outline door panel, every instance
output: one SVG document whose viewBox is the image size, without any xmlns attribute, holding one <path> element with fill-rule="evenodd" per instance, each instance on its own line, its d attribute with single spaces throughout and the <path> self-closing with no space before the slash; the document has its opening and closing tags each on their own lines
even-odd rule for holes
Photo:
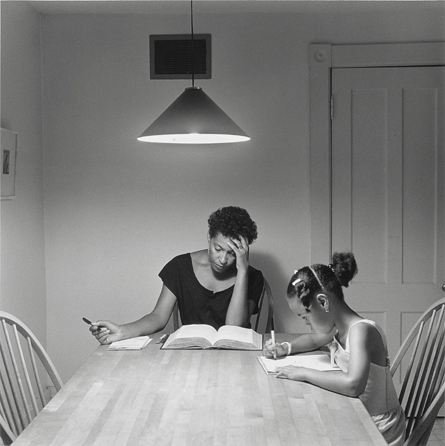
<svg viewBox="0 0 445 446">
<path fill-rule="evenodd" d="M 411 88 L 405 90 L 403 95 L 404 107 L 404 120 L 403 135 L 404 147 L 403 156 L 404 184 L 403 207 L 403 249 L 403 282 L 420 283 L 426 283 L 435 282 L 436 272 L 435 268 L 431 267 L 435 264 L 437 240 L 436 226 L 437 198 L 437 187 L 438 175 L 444 172 L 436 172 L 436 161 L 438 157 L 438 147 L 436 139 L 438 123 L 438 90 L 433 88 Z"/>
<path fill-rule="evenodd" d="M 444 295 L 440 288 L 445 278 L 444 249 L 444 67 L 405 67 L 400 68 L 344 68 L 332 70 L 332 90 L 334 105 L 332 125 L 332 251 L 351 249 L 356 256 L 359 272 L 345 295 L 352 308 L 364 316 L 376 320 L 387 333 L 390 354 L 392 358 L 415 319 L 432 303 Z"/>
</svg>

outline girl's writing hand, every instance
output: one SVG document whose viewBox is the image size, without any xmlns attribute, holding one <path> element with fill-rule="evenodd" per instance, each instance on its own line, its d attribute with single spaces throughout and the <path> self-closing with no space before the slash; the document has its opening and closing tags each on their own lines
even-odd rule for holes
<svg viewBox="0 0 445 446">
<path fill-rule="evenodd" d="M 238 271 L 243 271 L 247 272 L 249 265 L 249 245 L 247 241 L 244 237 L 240 236 L 240 240 L 232 239 L 227 243 L 234 252 L 236 257 L 236 267 Z"/>
<path fill-rule="evenodd" d="M 287 354 L 287 348 L 285 348 L 279 343 L 273 343 L 271 338 L 265 343 L 263 351 L 264 355 L 268 358 L 272 358 L 274 355 L 274 349 L 276 352 L 276 357 L 286 356 Z"/>
<path fill-rule="evenodd" d="M 307 369 L 303 367 L 291 366 L 286 366 L 284 367 L 277 367 L 276 370 L 277 371 L 276 378 L 281 378 L 293 380 L 298 381 L 305 381 L 305 372 Z"/>
</svg>

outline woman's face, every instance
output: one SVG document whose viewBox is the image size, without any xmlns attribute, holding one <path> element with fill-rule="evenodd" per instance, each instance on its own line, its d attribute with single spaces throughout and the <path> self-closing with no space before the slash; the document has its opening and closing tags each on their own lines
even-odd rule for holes
<svg viewBox="0 0 445 446">
<path fill-rule="evenodd" d="M 223 273 L 233 266 L 236 261 L 236 257 L 235 253 L 232 249 L 228 244 L 231 240 L 220 233 L 218 233 L 212 238 L 209 237 L 209 259 L 210 265 L 213 271 L 217 273 Z"/>
<path fill-rule="evenodd" d="M 325 295 L 319 293 L 317 296 L 311 299 L 311 304 L 309 307 L 305 307 L 297 297 L 287 298 L 290 309 L 304 320 L 306 324 L 314 331 L 321 334 L 329 334 L 334 327 L 333 321 L 331 319 L 329 313 L 326 312 L 326 306 L 321 303 L 325 302 L 323 298 L 327 299 Z"/>
</svg>

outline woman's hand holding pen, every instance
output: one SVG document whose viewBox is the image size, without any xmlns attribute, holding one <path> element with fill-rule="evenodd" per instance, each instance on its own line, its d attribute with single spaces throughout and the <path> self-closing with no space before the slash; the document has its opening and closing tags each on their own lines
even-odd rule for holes
<svg viewBox="0 0 445 446">
<path fill-rule="evenodd" d="M 95 338 L 102 344 L 109 344 L 116 341 L 123 339 L 123 334 L 122 330 L 120 326 L 112 322 L 104 320 L 98 320 L 100 321 L 93 322 L 90 327 L 90 331 Z"/>
<path fill-rule="evenodd" d="M 273 341 L 274 340 L 270 339 L 265 343 L 263 351 L 265 357 L 270 358 L 275 357 L 274 352 L 276 355 L 276 357 L 286 356 L 288 352 L 288 349 L 281 344 Z"/>
</svg>

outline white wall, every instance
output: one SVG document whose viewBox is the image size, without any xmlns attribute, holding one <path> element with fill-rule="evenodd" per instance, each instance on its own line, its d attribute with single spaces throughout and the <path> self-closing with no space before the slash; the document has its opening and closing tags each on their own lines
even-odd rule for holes
<svg viewBox="0 0 445 446">
<path fill-rule="evenodd" d="M 252 247 L 252 264 L 264 270 L 277 295 L 282 295 L 286 280 L 295 263 L 307 262 L 310 246 L 308 188 L 309 183 L 307 137 L 294 123 L 296 119 L 308 120 L 298 108 L 295 92 L 284 93 L 279 84 L 292 85 L 292 72 L 298 72 L 297 60 L 287 57 L 293 50 L 288 42 L 280 53 L 276 51 L 274 40 L 257 42 L 264 25 L 264 15 L 253 21 L 254 27 L 246 26 L 247 17 L 207 17 L 200 18 L 206 32 L 211 32 L 213 41 L 213 79 L 199 84 L 252 138 L 252 142 L 227 146 L 173 147 L 137 142 L 136 137 L 191 83 L 187 81 L 149 81 L 148 44 L 150 33 L 187 32 L 187 16 L 149 17 L 52 16 L 43 18 L 44 53 L 45 214 L 48 255 L 48 324 L 56 330 L 49 340 L 50 354 L 63 356 L 57 365 L 66 378 L 97 345 L 80 317 L 109 319 L 124 322 L 141 316 L 153 308 L 162 285 L 157 275 L 165 263 L 176 254 L 206 248 L 207 218 L 219 206 L 238 205 L 246 208 L 259 226 L 259 239 Z M 301 239 L 295 237 L 295 227 L 301 227 Z M 307 82 L 307 73 L 302 72 L 302 83 Z"/>
<path fill-rule="evenodd" d="M 252 248 L 251 263 L 264 271 L 274 291 L 277 310 L 277 330 L 295 331 L 302 330 L 283 298 L 287 282 L 294 269 L 310 263 L 309 140 L 309 72 L 307 52 L 309 43 L 363 43 L 444 40 L 444 7 L 440 2 L 395 2 L 390 7 L 387 3 L 318 2 L 318 10 L 303 8 L 295 1 L 295 13 L 221 14 L 201 13 L 195 6 L 195 32 L 212 33 L 213 79 L 196 82 L 253 138 L 250 142 L 225 146 L 176 147 L 141 143 L 135 139 L 190 83 L 186 81 L 153 81 L 149 80 L 148 43 L 150 34 L 189 33 L 188 7 L 179 15 L 51 15 L 42 17 L 44 187 L 47 288 L 48 349 L 65 381 L 97 346 L 80 317 L 105 318 L 123 322 L 139 317 L 153 308 L 162 284 L 157 275 L 166 261 L 177 254 L 206 247 L 207 216 L 218 207 L 231 204 L 245 207 L 258 224 L 259 238 Z"/>
<path fill-rule="evenodd" d="M 0 310 L 14 314 L 33 330 L 42 342 L 46 343 L 46 304 L 43 193 L 42 145 L 40 19 L 40 15 L 26 2 L 9 3 L 1 1 L 1 127 L 9 129 L 18 133 L 16 185 L 16 198 L 0 202 L 1 216 L 1 235 L 0 239 L 1 263 Z"/>
</svg>

